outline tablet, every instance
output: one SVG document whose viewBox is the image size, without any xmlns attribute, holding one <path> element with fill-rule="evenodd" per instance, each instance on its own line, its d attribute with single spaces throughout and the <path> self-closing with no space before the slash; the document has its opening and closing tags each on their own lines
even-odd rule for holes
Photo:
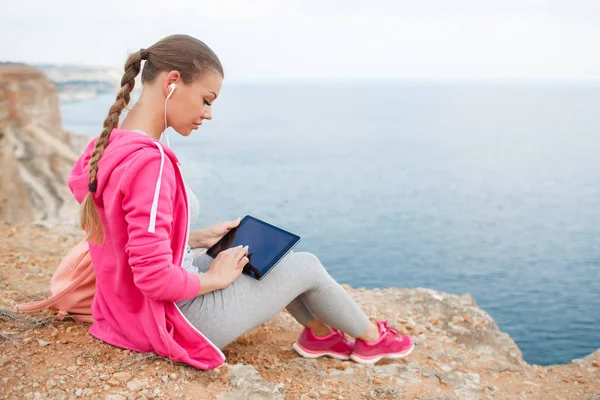
<svg viewBox="0 0 600 400">
<path fill-rule="evenodd" d="M 241 245 L 249 245 L 248 252 L 249 263 L 244 268 L 242 272 L 258 280 L 264 278 L 298 243 L 301 239 L 299 236 L 289 232 L 251 216 L 248 215 L 243 218 L 238 226 L 230 231 L 218 242 L 206 251 L 207 254 L 214 258 L 223 250 Z"/>
</svg>

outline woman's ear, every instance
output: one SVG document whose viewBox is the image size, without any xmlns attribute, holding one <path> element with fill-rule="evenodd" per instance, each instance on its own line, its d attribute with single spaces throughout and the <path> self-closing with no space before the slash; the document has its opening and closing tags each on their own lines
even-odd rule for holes
<svg viewBox="0 0 600 400">
<path fill-rule="evenodd" d="M 163 82 L 163 89 L 165 96 L 169 97 L 173 95 L 173 92 L 177 90 L 172 88 L 174 84 L 177 88 L 177 86 L 181 80 L 181 76 L 179 72 L 180 71 L 173 70 L 168 73 L 165 77 L 164 81 Z"/>
<path fill-rule="evenodd" d="M 173 94 L 176 88 L 176 84 L 175 83 L 172 83 L 169 85 L 170 89 L 169 94 L 168 94 L 166 99 L 168 100 Z"/>
</svg>

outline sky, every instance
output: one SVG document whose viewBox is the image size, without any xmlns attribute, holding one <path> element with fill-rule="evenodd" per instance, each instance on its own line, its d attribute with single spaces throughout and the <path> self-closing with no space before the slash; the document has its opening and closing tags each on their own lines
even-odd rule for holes
<svg viewBox="0 0 600 400">
<path fill-rule="evenodd" d="M 128 53 L 150 45 L 166 35 L 184 33 L 199 38 L 216 52 L 225 68 L 226 79 L 237 82 L 328 80 L 511 81 L 600 81 L 600 1 L 596 0 L 350 0 L 339 1 L 327 0 L 128 0 L 56 0 L 52 1 L 0 0 L 0 61 L 122 67 Z"/>
</svg>

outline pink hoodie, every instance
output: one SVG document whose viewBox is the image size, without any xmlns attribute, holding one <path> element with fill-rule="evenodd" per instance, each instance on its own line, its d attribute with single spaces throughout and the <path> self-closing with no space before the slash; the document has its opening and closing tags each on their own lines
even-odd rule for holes
<svg viewBox="0 0 600 400">
<path fill-rule="evenodd" d="M 89 331 L 95 337 L 109 344 L 140 352 L 153 352 L 178 362 L 183 362 L 200 369 L 213 369 L 224 363 L 225 357 L 222 352 L 189 323 L 174 302 L 196 298 L 200 289 L 199 277 L 181 267 L 188 236 L 188 202 L 177 158 L 171 150 L 162 146 L 160 142 L 138 132 L 114 129 L 99 164 L 97 192 L 94 197 L 104 230 L 104 241 L 102 245 L 90 244 L 91 257 L 96 273 L 96 291 L 92 306 L 92 314 L 95 320 Z M 69 187 L 80 204 L 88 193 L 89 173 L 89 160 L 95 144 L 93 139 L 75 164 L 69 176 Z"/>
</svg>

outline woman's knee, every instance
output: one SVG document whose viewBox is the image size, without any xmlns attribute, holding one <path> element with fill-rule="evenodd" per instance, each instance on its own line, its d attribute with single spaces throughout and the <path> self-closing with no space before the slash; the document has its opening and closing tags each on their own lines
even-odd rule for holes
<svg viewBox="0 0 600 400">
<path fill-rule="evenodd" d="M 297 270 L 301 270 L 305 273 L 315 276 L 323 273 L 328 274 L 318 257 L 312 253 L 308 252 L 295 252 L 289 255 L 291 255 L 288 265 L 289 268 L 294 268 Z"/>
<path fill-rule="evenodd" d="M 312 253 L 308 252 L 295 252 L 294 254 L 308 264 L 317 264 L 321 265 L 321 263 L 317 256 Z"/>
</svg>

